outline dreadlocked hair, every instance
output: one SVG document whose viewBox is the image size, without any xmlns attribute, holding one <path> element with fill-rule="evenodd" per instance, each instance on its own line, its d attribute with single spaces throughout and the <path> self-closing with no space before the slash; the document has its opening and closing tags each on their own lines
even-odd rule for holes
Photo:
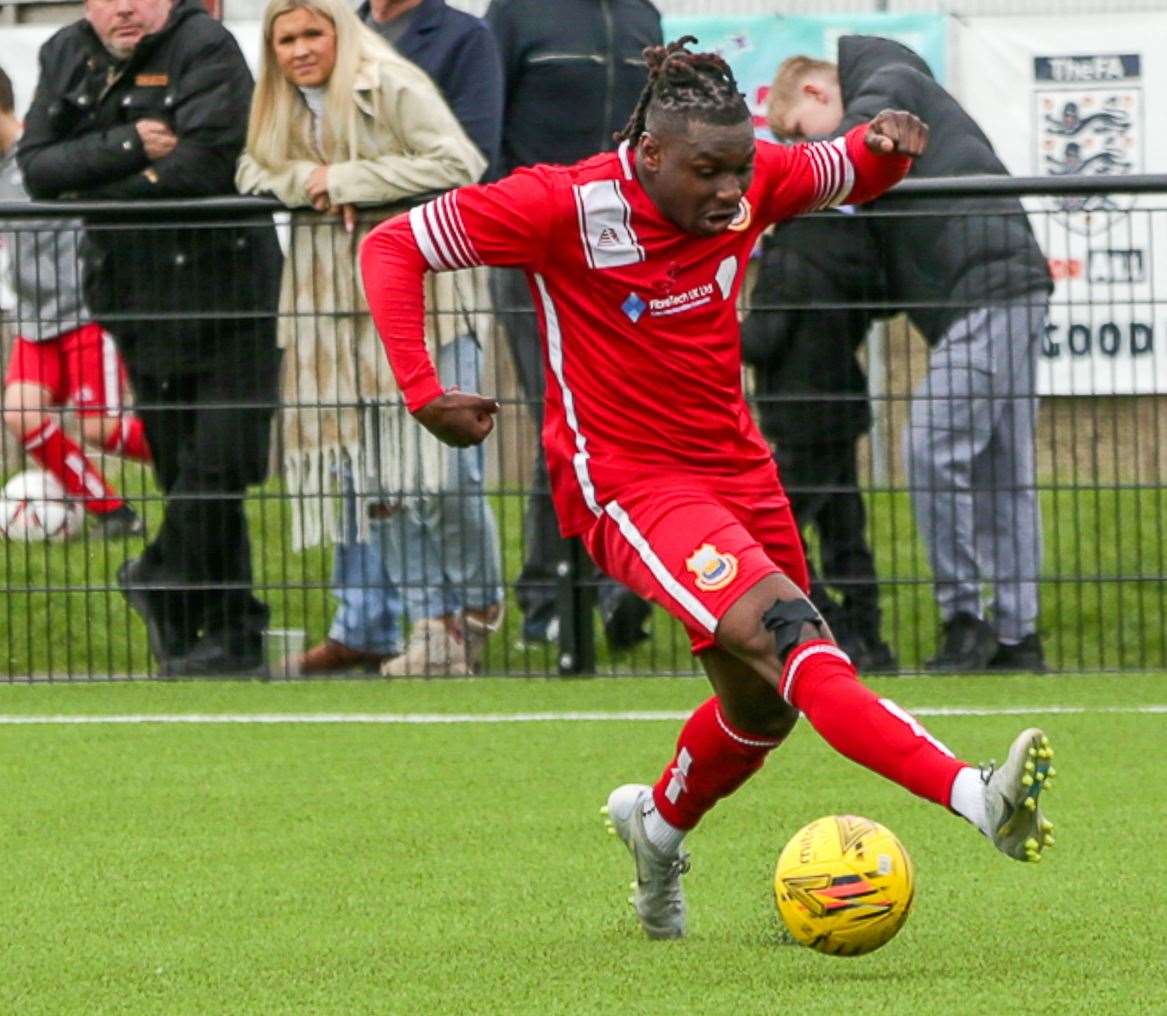
<svg viewBox="0 0 1167 1016">
<path fill-rule="evenodd" d="M 642 52 L 648 67 L 648 80 L 625 127 L 613 137 L 617 142 L 627 140 L 634 146 L 645 131 L 650 111 L 687 118 L 694 117 L 710 123 L 734 124 L 750 117 L 749 109 L 727 62 L 716 53 L 695 53 L 687 49 L 687 45 L 698 41 L 695 36 L 687 35 L 663 46 L 648 47 Z"/>
</svg>

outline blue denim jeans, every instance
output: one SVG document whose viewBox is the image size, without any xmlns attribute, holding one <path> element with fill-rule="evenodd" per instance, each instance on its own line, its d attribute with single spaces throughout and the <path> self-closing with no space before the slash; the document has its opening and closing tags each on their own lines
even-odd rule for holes
<svg viewBox="0 0 1167 1016">
<path fill-rule="evenodd" d="M 380 525 L 381 549 L 388 573 L 401 591 L 410 622 L 457 612 L 463 609 L 483 609 L 501 601 L 503 596 L 499 542 L 494 514 L 484 495 L 485 454 L 482 446 L 446 450 L 440 491 L 411 499 Z M 477 393 L 481 386 L 481 349 L 473 336 L 462 336 L 440 349 L 438 367 L 441 383 Z"/>
<path fill-rule="evenodd" d="M 404 611 L 411 621 L 489 606 L 503 599 L 498 533 L 494 515 L 484 496 L 484 449 L 480 447 L 445 450 L 446 469 L 439 492 L 409 498 L 386 518 L 371 520 L 369 542 L 355 540 L 357 503 L 350 481 L 345 480 L 345 539 L 334 547 L 333 593 L 339 603 L 328 636 L 348 647 L 387 655 L 401 651 L 402 617 Z M 463 390 L 476 391 L 480 388 L 481 350 L 473 336 L 462 336 L 440 349 L 438 371 L 443 385 L 459 385 Z"/>
</svg>

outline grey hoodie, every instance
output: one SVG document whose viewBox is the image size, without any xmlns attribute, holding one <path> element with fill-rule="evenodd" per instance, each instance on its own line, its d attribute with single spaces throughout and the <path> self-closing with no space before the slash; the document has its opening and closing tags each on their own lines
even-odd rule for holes
<svg viewBox="0 0 1167 1016">
<path fill-rule="evenodd" d="M 82 297 L 79 246 L 82 226 L 78 221 L 50 219 L 11 219 L 0 223 L 0 244 L 7 247 L 17 302 L 15 329 L 17 334 L 32 342 L 48 341 L 87 322 L 90 318 Z M 23 202 L 29 200 L 16 161 L 16 145 L 0 155 L 0 202 Z"/>
</svg>

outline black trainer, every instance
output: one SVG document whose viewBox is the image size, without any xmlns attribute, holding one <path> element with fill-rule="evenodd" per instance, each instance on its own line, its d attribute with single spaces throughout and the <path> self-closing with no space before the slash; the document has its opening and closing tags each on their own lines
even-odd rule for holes
<svg viewBox="0 0 1167 1016">
<path fill-rule="evenodd" d="M 213 632 L 206 635 L 187 653 L 169 658 L 165 667 L 165 676 L 176 678 L 185 677 L 258 676 L 263 663 L 262 644 L 260 636 Z"/>
<path fill-rule="evenodd" d="M 900 671 L 898 661 L 891 647 L 879 637 L 857 636 L 855 640 L 854 649 L 849 641 L 842 641 L 841 645 L 851 658 L 860 674 L 896 674 Z"/>
<path fill-rule="evenodd" d="M 650 634 L 644 627 L 652 612 L 652 604 L 640 597 L 630 590 L 624 590 L 615 599 L 607 611 L 601 606 L 605 634 L 610 650 L 617 651 L 630 649 L 649 638 Z"/>
<path fill-rule="evenodd" d="M 987 670 L 990 661 L 996 654 L 998 647 L 997 638 L 991 626 L 983 620 L 965 612 L 959 612 L 943 625 L 942 643 L 938 654 L 924 664 L 927 671 L 938 673 L 980 672 Z"/>
<path fill-rule="evenodd" d="M 132 609 L 140 616 L 146 627 L 149 648 L 159 665 L 161 672 L 165 673 L 169 660 L 188 651 L 191 647 L 192 635 L 181 626 L 167 609 L 166 595 L 161 588 L 151 586 L 149 578 L 144 575 L 144 565 L 139 557 L 125 560 L 119 567 L 116 574 L 118 586 Z"/>
<path fill-rule="evenodd" d="M 989 662 L 988 667 L 992 671 L 1045 673 L 1049 670 L 1045 661 L 1042 643 L 1039 635 L 1035 632 L 1026 636 L 1018 643 L 1011 645 L 999 643 L 995 653 Z"/>
<path fill-rule="evenodd" d="M 144 536 L 146 531 L 142 518 L 126 503 L 109 512 L 95 516 L 93 529 L 95 534 L 104 539 L 115 539 Z"/>
</svg>

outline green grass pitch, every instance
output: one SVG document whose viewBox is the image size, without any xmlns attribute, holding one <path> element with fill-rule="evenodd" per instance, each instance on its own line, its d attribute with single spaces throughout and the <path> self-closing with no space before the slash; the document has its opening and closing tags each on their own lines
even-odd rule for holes
<svg viewBox="0 0 1167 1016">
<path fill-rule="evenodd" d="M 678 721 L 614 717 L 625 710 L 687 711 L 707 694 L 695 679 L 495 680 L 293 684 L 219 683 L 0 687 L 0 828 L 1 1012 L 23 1014 L 121 1013 L 518 1014 L 1123 1014 L 1167 1012 L 1163 918 L 1167 896 L 1160 867 L 1167 803 L 1163 774 L 1167 687 L 1163 677 L 886 679 L 872 685 L 908 708 L 963 711 L 921 717 L 939 737 L 973 761 L 1001 757 L 1016 730 L 1037 722 L 1052 736 L 1059 775 L 1046 803 L 1058 844 L 1039 866 L 1003 859 L 961 821 L 833 755 L 805 724 L 742 791 L 716 808 L 689 841 L 691 934 L 684 942 L 645 941 L 626 902 L 631 861 L 604 829 L 598 809 L 615 783 L 652 780 L 669 756 Z M 916 907 L 902 933 L 882 951 L 856 960 L 823 957 L 784 941 L 771 897 L 772 868 L 783 842 L 807 820 L 841 811 L 866 815 L 892 827 L 915 857 L 920 880 Z M 332 714 L 477 714 L 478 721 L 454 723 L 13 723 L 12 717 Z M 512 714 L 585 712 L 602 718 L 513 722 Z"/>
</svg>

